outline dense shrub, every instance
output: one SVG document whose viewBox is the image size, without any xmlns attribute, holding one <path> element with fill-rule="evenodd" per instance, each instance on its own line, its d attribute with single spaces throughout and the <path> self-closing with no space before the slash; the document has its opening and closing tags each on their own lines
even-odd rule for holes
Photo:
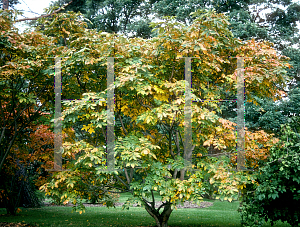
<svg viewBox="0 0 300 227">
<path fill-rule="evenodd" d="M 242 205 L 240 208 L 240 212 L 242 217 L 242 226 L 261 226 L 264 221 L 270 221 L 272 225 L 278 220 L 285 221 L 293 226 L 300 226 L 300 141 L 300 137 L 298 133 L 292 132 L 289 128 L 285 128 L 285 132 L 279 144 L 272 149 L 271 155 L 268 163 L 263 167 L 259 171 L 256 182 L 247 186 L 243 193 L 244 195 Z"/>
</svg>

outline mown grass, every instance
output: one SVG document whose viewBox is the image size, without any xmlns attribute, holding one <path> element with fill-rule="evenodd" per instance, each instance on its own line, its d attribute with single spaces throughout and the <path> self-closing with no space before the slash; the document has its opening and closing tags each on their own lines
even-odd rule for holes
<svg viewBox="0 0 300 227">
<path fill-rule="evenodd" d="M 33 209 L 34 208 L 21 208 L 22 211 L 15 217 L 5 215 L 5 209 L 0 209 L 0 222 L 20 222 L 32 224 L 39 226 L 51 227 L 82 226 L 93 226 L 106 227 L 110 226 L 115 227 L 128 227 L 155 226 L 154 220 L 143 208 L 137 207 L 133 207 L 128 210 L 122 210 L 121 207 L 114 208 L 98 207 L 87 207 L 85 213 L 81 214 L 74 212 L 72 214 L 72 207 L 52 206 Z M 177 209 L 172 212 L 169 222 L 169 227 L 224 227 L 228 226 L 233 227 L 240 227 L 240 217 L 237 211 L 239 204 L 238 202 L 231 202 L 233 203 L 219 201 L 205 200 L 208 201 L 213 202 L 213 206 L 205 208 L 191 209 Z M 279 223 L 274 227 L 287 227 L 290 225 Z M 127 195 L 122 195 L 120 198 L 120 202 L 125 202 Z M 271 225 L 268 224 L 263 227 L 268 227 Z"/>
</svg>

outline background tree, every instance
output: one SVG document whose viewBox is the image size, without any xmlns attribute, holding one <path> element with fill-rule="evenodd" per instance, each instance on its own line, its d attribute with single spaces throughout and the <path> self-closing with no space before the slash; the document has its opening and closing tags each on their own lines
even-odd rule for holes
<svg viewBox="0 0 300 227">
<path fill-rule="evenodd" d="M 38 32 L 34 32 L 19 34 L 17 30 L 14 26 L 14 22 L 9 11 L 4 11 L 0 10 L 0 52 L 1 50 L 0 59 L 0 114 L 1 118 L 0 125 L 0 166 L 1 186 L 10 200 L 17 199 L 16 193 L 17 187 L 8 188 L 13 181 L 8 176 L 15 177 L 13 171 L 18 171 L 19 168 L 23 168 L 21 164 L 17 168 L 16 163 L 24 160 L 19 155 L 23 154 L 24 150 L 33 127 L 40 118 L 43 112 L 49 112 L 53 109 L 54 103 L 53 88 L 53 72 L 54 74 L 53 63 L 55 54 L 59 53 L 57 46 L 53 43 L 53 39 Z M 10 204 L 7 208 L 8 213 L 14 214 L 18 205 L 14 205 Z M 4 174 L 9 170 L 11 171 L 9 175 Z M 18 173 L 22 175 L 23 171 Z"/>
<path fill-rule="evenodd" d="M 79 83 L 91 83 L 89 77 L 106 86 L 91 87 L 83 93 L 78 93 L 80 101 L 66 102 L 63 116 L 65 127 L 74 126 L 75 141 L 65 143 L 63 157 L 70 159 L 63 169 L 71 169 L 54 175 L 52 180 L 41 187 L 50 196 L 59 196 L 63 203 L 72 202 L 76 208 L 83 209 L 82 200 L 92 191 L 97 192 L 99 199 L 108 202 L 107 206 L 113 206 L 113 193 L 131 192 L 134 197 L 128 200 L 124 207 L 128 207 L 134 202 L 139 202 L 155 220 L 158 226 L 166 226 L 172 211 L 179 203 L 188 200 L 200 201 L 212 184 L 220 189 L 215 192 L 218 198 L 231 201 L 238 198 L 238 190 L 251 180 L 251 174 L 229 171 L 233 168 L 230 158 L 215 159 L 206 155 L 210 145 L 220 149 L 229 156 L 235 153 L 234 123 L 218 116 L 219 106 L 213 102 L 205 103 L 193 102 L 192 107 L 193 136 L 192 143 L 193 157 L 193 166 L 197 171 L 185 169 L 184 164 L 184 102 L 185 83 L 182 56 L 199 57 L 193 60 L 193 81 L 192 98 L 197 99 L 222 99 L 227 95 L 220 87 L 227 89 L 230 95 L 236 93 L 234 86 L 236 78 L 235 68 L 236 60 L 229 60 L 228 56 L 245 56 L 245 66 L 246 93 L 248 98 L 269 96 L 279 98 L 280 90 L 284 85 L 284 76 L 287 59 L 277 54 L 268 42 L 257 42 L 253 40 L 243 43 L 234 38 L 228 27 L 228 22 L 225 16 L 212 11 L 206 12 L 199 11 L 195 14 L 196 18 L 189 27 L 170 18 L 163 22 L 153 24 L 156 37 L 152 39 L 128 38 L 107 33 L 98 33 L 94 30 L 82 29 L 82 34 L 75 33 L 72 37 L 73 26 L 69 27 L 69 20 L 74 17 L 75 13 L 66 13 L 56 16 L 50 21 L 44 21 L 46 25 L 43 32 L 53 35 L 56 40 L 63 34 L 69 34 L 68 47 L 63 54 L 62 73 L 70 77 L 70 82 L 65 88 L 73 91 L 80 92 L 77 87 Z M 104 146 L 107 146 L 105 128 L 107 124 L 106 107 L 107 90 L 106 85 L 108 56 L 120 57 L 115 61 L 115 114 L 116 124 L 115 171 L 105 172 L 107 158 Z M 271 137 L 263 132 L 252 133 L 247 133 L 252 148 L 257 150 L 257 156 L 268 156 L 268 147 L 272 146 Z M 155 208 L 154 193 L 159 193 L 163 202 L 159 208 Z M 249 157 L 248 168 L 255 168 L 258 157 Z M 62 28 L 56 28 L 61 18 L 66 18 Z M 208 88 L 207 81 L 213 82 Z M 94 75 L 98 71 L 98 80 Z M 54 30 L 59 29 L 60 33 Z"/>
<path fill-rule="evenodd" d="M 15 5 L 19 3 L 19 1 L 17 0 L 6 0 L 8 4 L 9 9 L 10 8 L 14 8 Z M 4 5 L 3 7 L 3 2 L 4 4 L 5 0 L 1 0 L 3 1 L 0 1 L 0 9 L 3 9 Z"/>
<path fill-rule="evenodd" d="M 13 215 L 18 211 L 18 207 L 22 206 L 25 207 L 40 207 L 44 196 L 38 191 L 38 187 L 45 183 L 49 173 L 44 169 L 50 169 L 53 165 L 53 144 L 54 136 L 48 126 L 42 125 L 36 125 L 23 131 L 26 134 L 16 140 L 12 148 L 10 153 L 6 159 L 0 175 L 1 179 L 0 196 L 2 205 L 7 209 L 7 213 Z"/>
<path fill-rule="evenodd" d="M 80 12 L 89 20 L 88 27 L 96 29 L 99 31 L 104 31 L 112 33 L 121 33 L 125 35 L 132 36 L 137 36 L 146 38 L 150 37 L 151 31 L 149 24 L 152 21 L 149 19 L 150 11 L 150 6 L 148 1 L 136 0 L 115 1 L 115 0 L 79 0 L 71 2 L 73 3 L 66 7 L 66 11 Z M 70 1 L 66 0 L 60 0 L 53 3 L 54 6 L 61 6 Z"/>
<path fill-rule="evenodd" d="M 299 88 L 293 88 L 289 93 L 288 98 L 280 102 L 275 103 L 272 101 L 264 99 L 256 99 L 259 105 L 254 105 L 246 103 L 247 108 L 246 117 L 249 121 L 247 122 L 247 126 L 252 130 L 260 128 L 270 133 L 274 133 L 279 136 L 282 133 L 281 126 L 287 124 L 289 124 L 292 129 L 296 133 L 300 131 L 299 112 L 299 104 L 300 98 Z"/>
</svg>

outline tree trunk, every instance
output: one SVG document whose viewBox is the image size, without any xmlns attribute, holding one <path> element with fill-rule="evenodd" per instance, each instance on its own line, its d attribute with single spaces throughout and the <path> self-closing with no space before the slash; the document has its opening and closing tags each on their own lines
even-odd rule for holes
<svg viewBox="0 0 300 227">
<path fill-rule="evenodd" d="M 5 195 L 4 202 L 6 210 L 8 215 L 16 215 L 16 214 L 19 204 L 21 193 L 22 188 L 20 188 L 17 190 L 12 188 L 9 190 L 8 191 L 5 187 Z"/>
<path fill-rule="evenodd" d="M 163 205 L 164 209 L 162 212 L 163 213 L 159 213 L 160 208 L 157 209 L 153 206 L 149 206 L 146 202 L 145 204 L 145 208 L 148 213 L 154 218 L 157 225 L 157 227 L 168 227 L 168 221 L 172 211 L 171 207 L 171 203 L 168 202 Z"/>
<path fill-rule="evenodd" d="M 8 10 L 9 4 L 9 0 L 3 0 L 3 10 Z"/>
</svg>

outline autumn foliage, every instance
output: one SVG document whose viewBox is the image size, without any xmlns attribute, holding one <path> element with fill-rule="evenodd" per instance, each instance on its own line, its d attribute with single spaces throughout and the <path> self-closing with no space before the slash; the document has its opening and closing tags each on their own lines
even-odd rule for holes
<svg viewBox="0 0 300 227">
<path fill-rule="evenodd" d="M 113 206 L 111 192 L 130 191 L 134 197 L 125 203 L 124 208 L 128 208 L 134 202 L 140 203 L 155 220 L 158 226 L 167 226 L 167 221 L 176 205 L 186 200 L 201 202 L 202 196 L 212 191 L 215 198 L 231 201 L 238 198 L 238 191 L 250 182 L 255 182 L 251 172 L 235 172 L 236 142 L 235 125 L 232 121 L 220 117 L 220 108 L 215 100 L 225 99 L 236 95 L 236 57 L 245 57 L 245 94 L 248 101 L 254 101 L 253 95 L 273 97 L 279 100 L 285 77 L 286 59 L 275 52 L 270 43 L 251 41 L 243 42 L 234 38 L 228 28 L 228 22 L 225 16 L 212 11 L 206 12 L 197 11 L 194 15 L 196 19 L 189 27 L 170 18 L 164 18 L 164 22 L 152 23 L 156 36 L 151 39 L 134 38 L 130 39 L 112 34 L 95 32 L 81 27 L 80 33 L 66 41 L 69 47 L 64 53 L 62 60 L 62 73 L 68 79 L 63 87 L 63 93 L 66 98 L 80 97 L 80 100 L 64 102 L 63 120 L 66 133 L 73 133 L 73 141 L 65 141 L 63 157 L 70 161 L 63 167 L 68 170 L 55 174 L 51 180 L 40 188 L 49 195 L 58 198 L 64 203 L 72 202 L 79 211 L 83 211 L 82 199 L 90 195 L 91 191 L 97 192 L 99 198 L 109 206 Z M 106 88 L 107 66 L 107 57 L 116 56 L 114 65 L 115 81 L 115 171 L 104 171 L 107 164 L 106 135 L 107 118 L 106 105 L 107 91 L 112 88 Z M 192 102 L 192 128 L 193 170 L 185 169 L 184 152 L 184 113 L 185 95 L 184 64 L 183 57 L 192 57 L 192 100 L 208 100 L 208 102 Z M 270 148 L 277 140 L 262 131 L 251 132 L 246 130 L 246 168 L 254 170 L 268 157 Z M 153 192 L 158 192 L 164 204 L 158 209 L 154 208 Z M 211 157 L 208 151 L 210 146 L 220 151 L 219 157 Z M 71 32 L 66 21 L 61 26 L 64 33 Z M 47 27 L 45 32 L 56 36 L 51 27 Z M 62 16 L 58 16 L 52 21 L 45 24 L 57 23 Z M 67 21 L 74 16 L 65 14 Z M 63 40 L 65 35 L 57 33 Z"/>
<path fill-rule="evenodd" d="M 243 42 L 233 37 L 226 16 L 212 11 L 198 11 L 194 13 L 195 20 L 188 26 L 169 17 L 164 18 L 164 22 L 152 23 L 153 31 L 157 35 L 150 39 L 130 38 L 88 29 L 80 14 L 66 13 L 55 15 L 50 19 L 42 18 L 39 22 L 44 24 L 43 28 L 37 28 L 39 31 L 18 36 L 20 40 L 19 49 L 25 42 L 28 54 L 36 48 L 34 59 L 30 61 L 24 57 L 25 65 L 5 64 L 1 76 L 15 75 L 15 67 L 25 71 L 31 69 L 31 64 L 38 69 L 45 67 L 39 56 L 52 57 L 56 54 L 62 57 L 62 77 L 63 99 L 70 99 L 74 101 L 64 101 L 62 118 L 66 139 L 63 145 L 64 171 L 55 173 L 48 182 L 42 177 L 35 181 L 43 192 L 64 204 L 71 202 L 80 213 L 84 211 L 83 199 L 95 197 L 112 207 L 117 198 L 113 194 L 127 191 L 134 195 L 124 205 L 124 209 L 137 202 L 152 216 L 159 227 L 166 227 L 169 217 L 178 204 L 187 200 L 200 203 L 204 196 L 212 192 L 214 197 L 230 201 L 238 199 L 239 192 L 246 184 L 255 182 L 252 171 L 237 172 L 235 168 L 236 146 L 236 125 L 233 121 L 221 116 L 221 109 L 216 100 L 220 100 L 235 97 L 237 92 L 236 86 L 237 76 L 236 66 L 238 57 L 244 57 L 245 93 L 248 101 L 254 101 L 253 96 L 261 97 L 265 96 L 280 99 L 284 85 L 287 63 L 287 59 L 275 52 L 270 43 L 252 40 Z M 115 171 L 107 171 L 107 93 L 112 87 L 107 88 L 107 57 L 114 57 L 115 123 Z M 246 168 L 254 170 L 268 157 L 270 148 L 277 140 L 263 131 L 246 131 Z M 184 145 L 185 124 L 184 119 L 185 100 L 184 57 L 192 57 L 192 133 L 192 165 L 188 169 L 184 158 L 187 154 Z M 42 136 L 36 134 L 30 139 L 32 155 L 28 155 L 27 160 L 33 160 L 38 154 L 44 164 L 49 163 L 50 140 L 52 135 L 43 125 L 36 128 Z M 54 73 L 47 67 L 44 78 L 37 74 L 38 81 L 46 83 Z M 36 94 L 34 91 L 31 97 L 19 95 L 19 103 L 32 103 Z M 154 192 L 159 194 L 163 203 L 159 208 L 155 208 Z M 211 146 L 219 151 L 219 157 L 214 157 L 208 152 Z M 39 98 L 42 103 L 46 103 L 47 92 Z"/>
</svg>

